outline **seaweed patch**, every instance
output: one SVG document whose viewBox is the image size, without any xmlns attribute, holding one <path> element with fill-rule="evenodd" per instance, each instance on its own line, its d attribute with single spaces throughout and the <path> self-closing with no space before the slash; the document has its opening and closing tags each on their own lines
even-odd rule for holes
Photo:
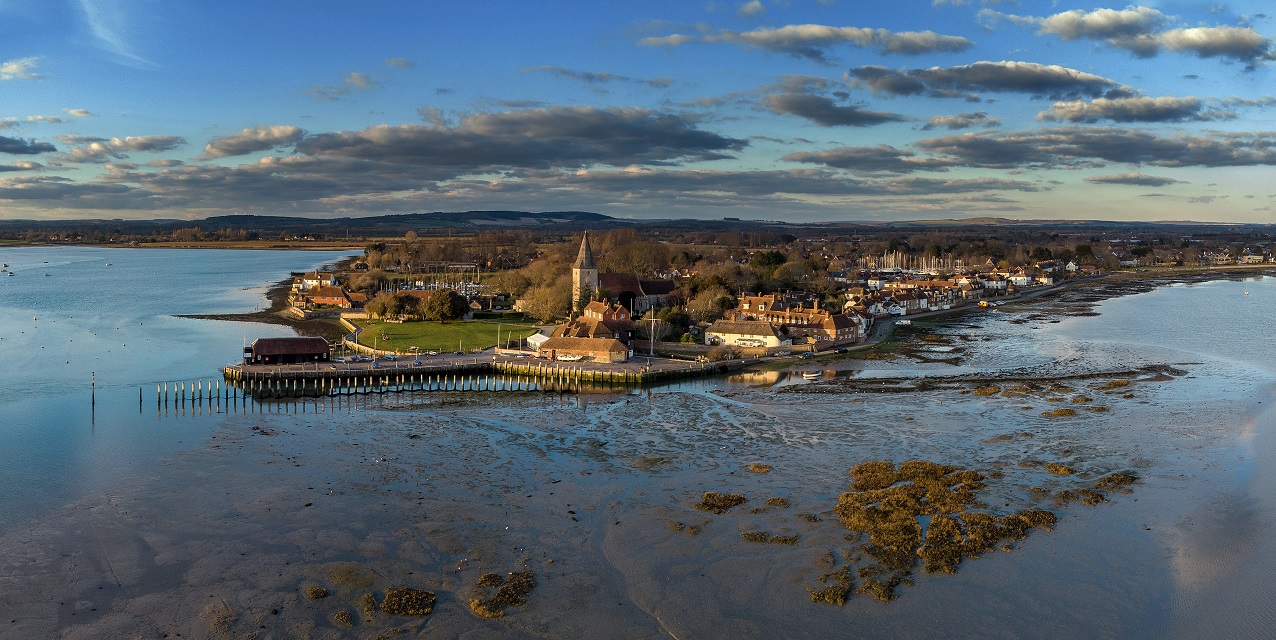
<svg viewBox="0 0 1276 640">
<path fill-rule="evenodd" d="M 402 587 L 392 587 L 387 589 L 385 598 L 381 604 L 381 610 L 392 615 L 409 616 L 425 616 L 432 612 L 437 597 L 432 592 Z"/>
<path fill-rule="evenodd" d="M 740 494 L 724 494 L 716 492 L 703 492 L 701 501 L 694 505 L 696 509 L 719 515 L 726 513 L 729 509 L 747 502 L 747 498 Z"/>
<path fill-rule="evenodd" d="M 526 599 L 536 584 L 533 574 L 526 572 L 511 572 L 505 577 L 492 573 L 482 575 L 472 590 L 469 605 L 472 612 L 481 617 L 488 618 L 499 618 L 505 616 L 505 607 L 517 607 L 526 604 Z"/>
<path fill-rule="evenodd" d="M 896 599 L 898 586 L 911 583 L 909 577 L 921 558 L 926 572 L 954 573 L 961 561 L 995 549 L 1000 541 L 1023 539 L 1034 528 L 1049 528 L 1056 520 L 1052 512 L 1031 508 L 1003 516 L 976 510 L 986 508 L 977 501 L 977 493 L 985 487 L 985 476 L 975 471 L 914 459 L 897 467 L 888 461 L 870 461 L 851 468 L 852 490 L 840 495 L 835 512 L 847 529 L 867 535 L 869 540 L 858 549 L 873 562 L 858 569 L 862 581 L 858 591 L 883 601 Z M 928 525 L 924 531 L 920 521 L 928 517 Z"/>
</svg>

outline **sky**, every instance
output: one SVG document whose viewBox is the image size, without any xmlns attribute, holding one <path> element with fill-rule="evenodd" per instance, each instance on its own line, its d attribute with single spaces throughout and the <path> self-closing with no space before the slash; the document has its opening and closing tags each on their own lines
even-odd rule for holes
<svg viewBox="0 0 1276 640">
<path fill-rule="evenodd" d="M 347 216 L 464 210 L 592 211 L 625 218 L 738 218 L 801 222 L 972 218 L 1150 220 L 1276 223 L 1275 29 L 1270 0 L 1152 1 L 1136 4 L 1084 4 L 1063 0 L 843 0 L 459 2 L 386 1 L 0 0 L 0 219 L 197 218 L 228 214 Z"/>
</svg>

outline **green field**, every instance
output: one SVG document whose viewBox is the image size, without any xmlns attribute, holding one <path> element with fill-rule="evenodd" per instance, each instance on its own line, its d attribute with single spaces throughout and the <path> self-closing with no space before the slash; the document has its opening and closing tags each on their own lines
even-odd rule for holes
<svg viewBox="0 0 1276 640">
<path fill-rule="evenodd" d="M 494 347 L 497 342 L 497 332 L 499 327 L 501 341 L 520 339 L 539 333 L 535 326 L 475 321 L 458 321 L 445 323 L 421 321 L 398 323 L 370 322 L 354 323 L 365 330 L 358 335 L 360 344 L 378 349 L 405 352 L 414 346 L 423 351 L 453 352 L 458 350 L 469 351 Z"/>
</svg>

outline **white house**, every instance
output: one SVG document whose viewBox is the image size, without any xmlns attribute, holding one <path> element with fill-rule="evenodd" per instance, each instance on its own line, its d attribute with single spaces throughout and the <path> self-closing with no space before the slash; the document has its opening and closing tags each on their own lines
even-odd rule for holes
<svg viewBox="0 0 1276 640">
<path fill-rule="evenodd" d="M 792 340 L 788 338 L 781 338 L 773 325 L 764 321 L 740 321 L 721 320 L 714 322 L 705 332 L 705 343 L 711 345 L 722 345 L 744 347 L 774 347 L 792 344 Z"/>
</svg>

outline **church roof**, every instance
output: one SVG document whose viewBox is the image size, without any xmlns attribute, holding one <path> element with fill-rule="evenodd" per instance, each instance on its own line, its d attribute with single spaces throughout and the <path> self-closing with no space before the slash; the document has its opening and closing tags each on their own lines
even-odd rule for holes
<svg viewBox="0 0 1276 640">
<path fill-rule="evenodd" d="M 583 236 L 577 259 L 574 267 L 578 269 L 597 269 L 588 240 L 588 232 L 586 231 Z"/>
</svg>

